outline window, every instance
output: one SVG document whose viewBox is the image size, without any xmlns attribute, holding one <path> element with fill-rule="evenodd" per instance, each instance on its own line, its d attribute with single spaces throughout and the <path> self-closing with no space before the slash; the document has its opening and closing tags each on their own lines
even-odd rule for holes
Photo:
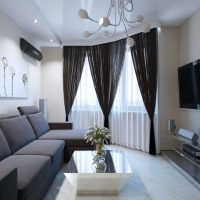
<svg viewBox="0 0 200 200">
<path fill-rule="evenodd" d="M 124 64 L 121 75 L 113 107 L 113 111 L 121 107 L 125 109 L 128 107 L 130 111 L 134 111 L 137 107 L 141 105 L 140 103 L 142 100 L 141 94 L 139 89 L 135 72 L 132 61 L 132 59 L 130 51 L 127 51 L 126 54 Z M 90 70 L 88 59 L 86 58 L 82 75 L 79 87 L 77 93 L 74 105 L 73 104 L 73 109 L 88 110 L 100 109 L 93 82 Z"/>
<path fill-rule="evenodd" d="M 72 109 L 78 109 L 87 111 L 88 110 L 94 110 L 95 108 L 99 110 L 100 110 L 99 104 L 97 98 L 93 82 L 89 65 L 88 58 L 86 57 L 84 66 L 82 74 L 81 79 L 77 93 L 75 100 L 75 102 Z"/>
<path fill-rule="evenodd" d="M 115 99 L 112 110 L 114 111 L 120 109 L 121 111 L 128 110 L 131 112 L 136 111 L 138 107 L 139 106 L 143 106 L 143 102 L 139 88 L 135 72 L 134 68 L 130 51 L 127 51 L 125 56 L 124 65 L 122 70 L 121 77 L 119 82 L 118 89 L 116 94 Z"/>
<path fill-rule="evenodd" d="M 148 152 L 149 147 L 149 143 L 150 121 L 144 105 L 138 85 L 137 81 L 130 51 L 127 51 L 125 57 L 124 65 L 122 71 L 117 91 L 112 109 L 109 117 L 111 134 L 111 139 L 112 143 L 121 145 L 141 150 Z M 103 126 L 104 118 L 103 114 L 99 105 L 92 79 L 89 65 L 87 57 L 86 59 L 80 83 L 74 103 L 72 108 L 71 117 L 75 128 L 87 128 L 97 123 L 99 126 Z"/>
</svg>

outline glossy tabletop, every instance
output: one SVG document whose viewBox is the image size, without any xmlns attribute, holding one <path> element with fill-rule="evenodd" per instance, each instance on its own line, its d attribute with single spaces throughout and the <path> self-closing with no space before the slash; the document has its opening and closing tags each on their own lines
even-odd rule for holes
<svg viewBox="0 0 200 200">
<path fill-rule="evenodd" d="M 127 158 L 124 152 L 120 150 L 105 150 L 104 152 L 104 156 L 105 160 L 100 162 L 95 160 L 95 151 L 75 151 L 69 163 L 69 172 L 72 173 L 132 173 L 132 171 Z"/>
</svg>

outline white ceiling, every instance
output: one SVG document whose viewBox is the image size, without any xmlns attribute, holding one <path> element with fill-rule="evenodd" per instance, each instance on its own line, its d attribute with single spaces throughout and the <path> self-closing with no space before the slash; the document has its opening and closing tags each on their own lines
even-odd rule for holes
<svg viewBox="0 0 200 200">
<path fill-rule="evenodd" d="M 42 46 L 56 46 L 60 44 L 65 44 L 70 41 L 86 41 L 82 37 L 82 32 L 86 30 L 94 31 L 98 28 L 97 24 L 90 22 L 87 20 L 81 20 L 78 16 L 78 12 L 80 8 L 86 9 L 91 17 L 98 19 L 102 16 L 106 15 L 110 0 L 0 0 L 0 10 L 20 27 L 24 31 L 28 34 Z M 197 10 L 200 8 L 200 0 L 134 0 L 134 13 L 129 17 L 134 20 L 137 15 L 142 14 L 147 22 L 157 21 L 166 26 L 178 26 L 182 23 Z M 33 19 L 35 18 L 39 19 L 37 24 L 33 24 Z M 54 43 L 50 43 L 50 39 L 54 39 Z M 119 32 L 124 30 L 122 28 L 118 28 Z M 95 37 L 101 37 L 100 34 Z"/>
</svg>

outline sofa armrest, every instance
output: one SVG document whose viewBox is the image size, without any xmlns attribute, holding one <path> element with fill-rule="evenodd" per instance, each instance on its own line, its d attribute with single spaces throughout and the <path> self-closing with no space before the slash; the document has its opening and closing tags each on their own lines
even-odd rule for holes
<svg viewBox="0 0 200 200">
<path fill-rule="evenodd" d="M 3 200 L 9 200 L 7 199 L 17 200 L 17 168 L 9 167 L 7 167 L 3 166 L 5 167 L 0 167 L 0 199 Z"/>
<path fill-rule="evenodd" d="M 71 122 L 60 122 L 62 123 L 58 122 L 52 122 L 50 123 L 49 124 L 50 130 L 54 130 L 59 129 L 57 130 L 66 129 L 72 129 L 73 126 Z"/>
</svg>

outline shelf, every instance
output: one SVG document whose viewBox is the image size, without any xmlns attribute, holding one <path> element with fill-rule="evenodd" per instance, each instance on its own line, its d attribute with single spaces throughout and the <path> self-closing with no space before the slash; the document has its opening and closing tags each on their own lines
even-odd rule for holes
<svg viewBox="0 0 200 200">
<path fill-rule="evenodd" d="M 169 133 L 171 136 L 182 143 L 189 144 L 199 149 L 200 151 L 200 146 L 198 142 L 195 141 L 195 142 L 188 139 L 182 136 L 178 135 L 179 134 L 172 132 L 174 133 Z"/>
<path fill-rule="evenodd" d="M 161 153 L 175 168 L 179 171 L 191 182 L 199 189 L 200 189 L 200 161 L 195 159 L 195 162 L 192 157 L 188 155 L 184 152 L 176 150 L 170 150 L 168 151 L 161 151 Z"/>
</svg>

